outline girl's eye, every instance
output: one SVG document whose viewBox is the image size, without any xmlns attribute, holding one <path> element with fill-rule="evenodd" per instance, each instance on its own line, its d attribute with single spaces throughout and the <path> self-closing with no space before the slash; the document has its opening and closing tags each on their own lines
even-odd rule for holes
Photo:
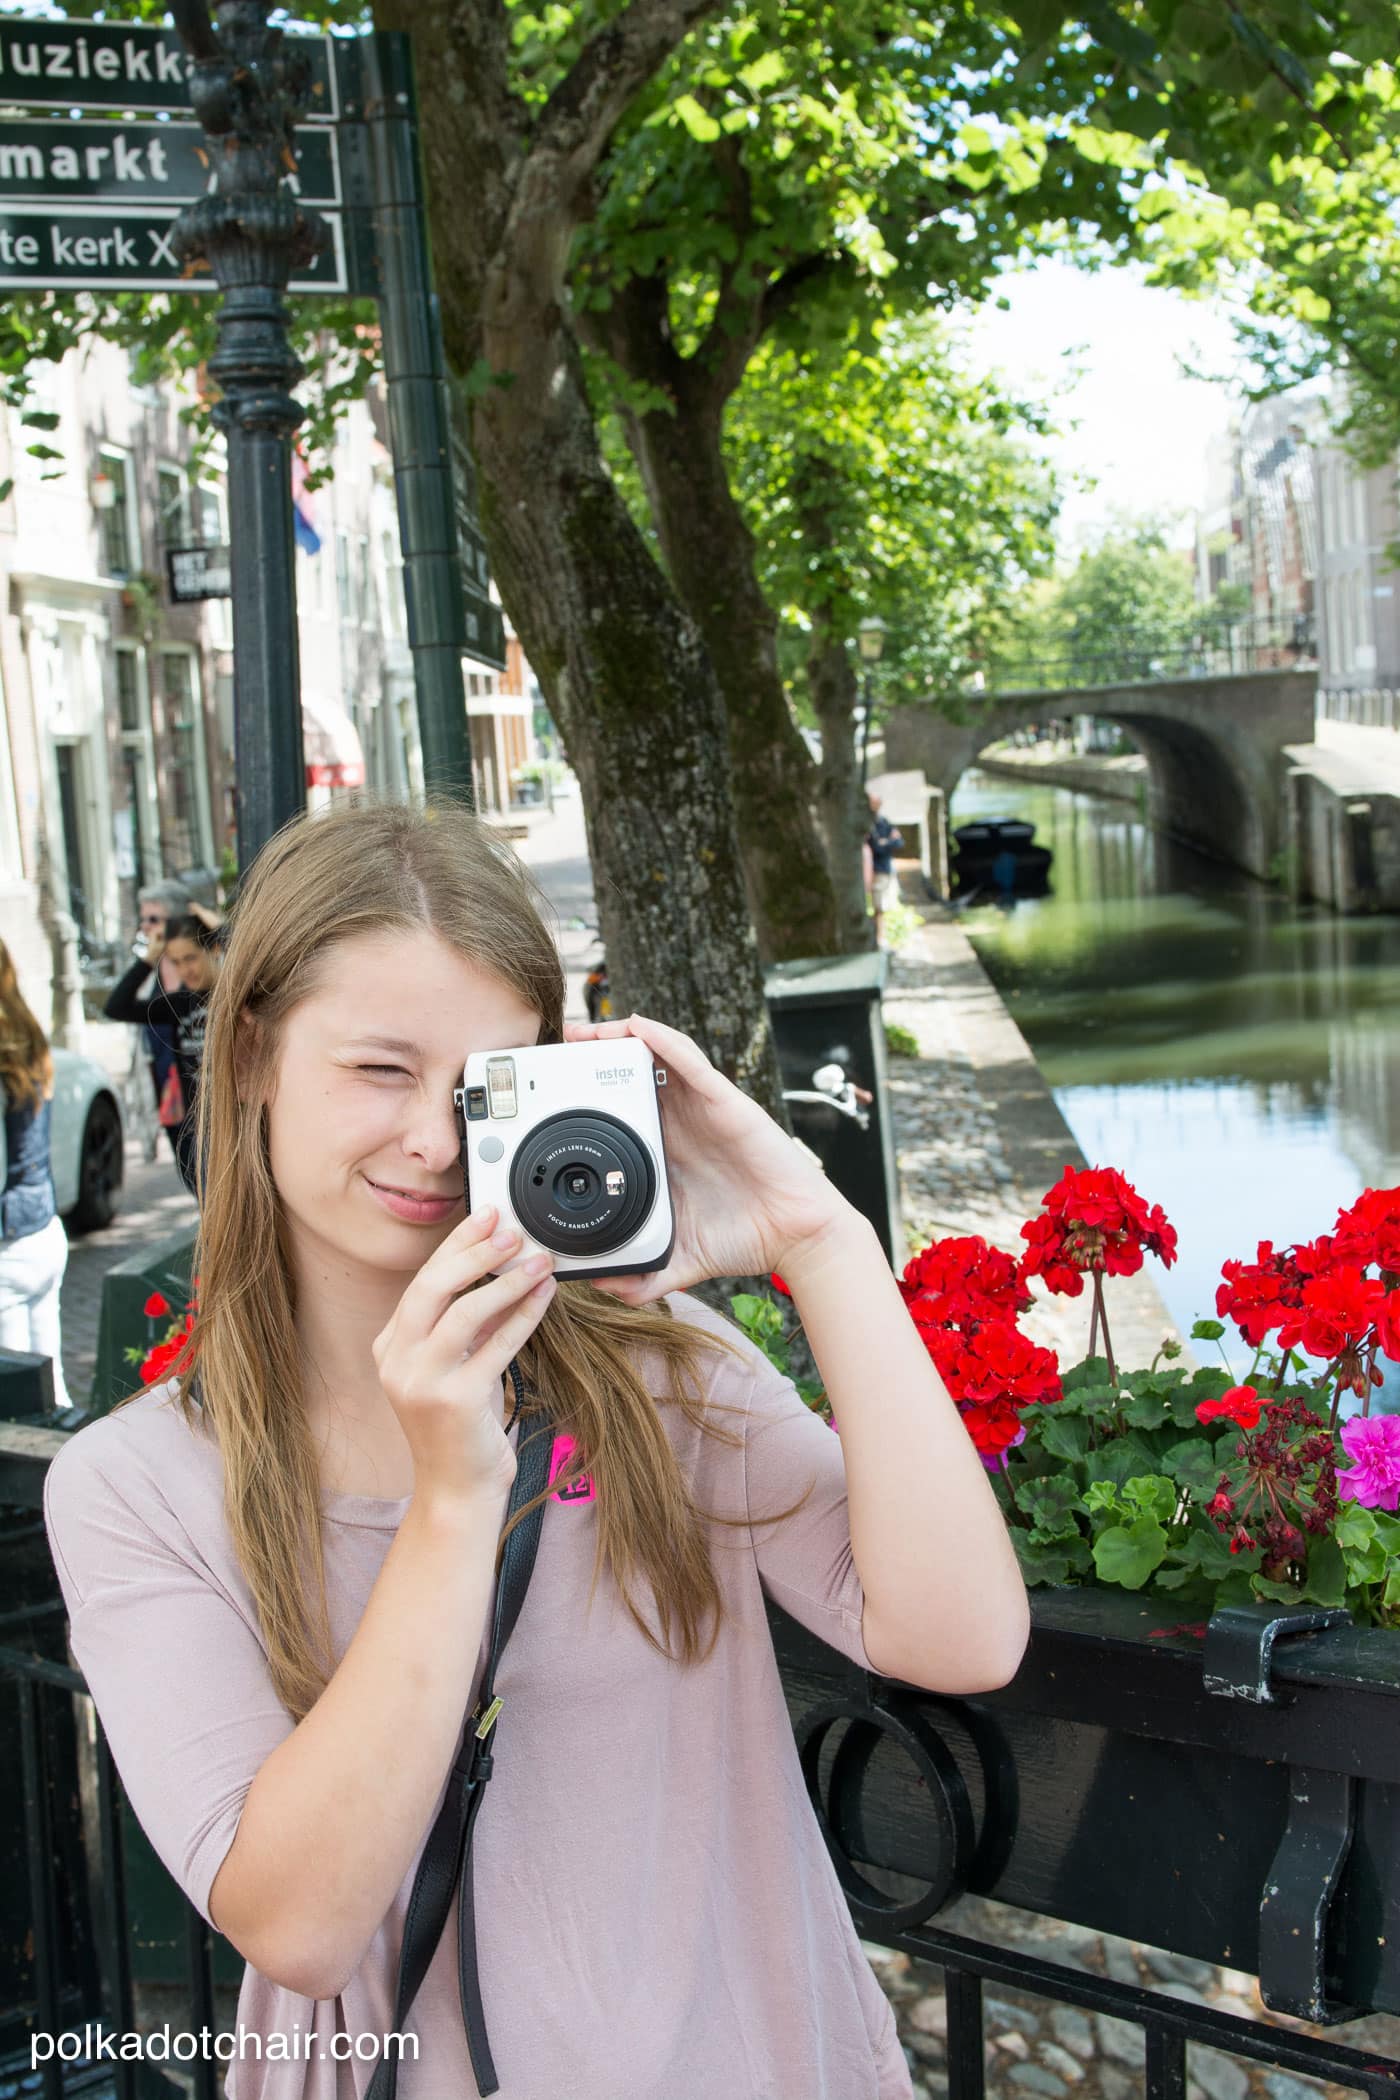
<svg viewBox="0 0 1400 2100">
<path fill-rule="evenodd" d="M 393 1076 L 404 1074 L 404 1068 L 391 1065 L 366 1064 L 358 1067 L 361 1071 L 376 1074 Z"/>
</svg>

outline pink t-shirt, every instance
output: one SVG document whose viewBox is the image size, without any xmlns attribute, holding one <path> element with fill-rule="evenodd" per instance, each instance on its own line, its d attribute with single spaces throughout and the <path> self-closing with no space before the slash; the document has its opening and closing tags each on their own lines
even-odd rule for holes
<svg viewBox="0 0 1400 2100">
<path fill-rule="evenodd" d="M 672 1297 L 676 1316 L 736 1341 L 741 1355 L 706 1352 L 706 1385 L 741 1447 L 701 1435 L 673 1405 L 660 1410 L 700 1507 L 733 1515 L 784 1510 L 814 1481 L 803 1511 L 781 1524 L 710 1532 L 727 1621 L 711 1659 L 693 1667 L 669 1661 L 646 1642 L 605 1574 L 589 1611 L 597 1506 L 587 1493 L 547 1503 L 532 1584 L 499 1671 L 496 1765 L 475 1831 L 474 1870 L 482 1996 L 503 2100 L 909 2100 L 912 2086 L 891 2013 L 860 1946 L 805 1792 L 764 1611 L 765 1593 L 843 1655 L 867 1669 L 839 1440 L 753 1347 L 696 1299 Z M 218 1449 L 157 1391 L 80 1431 L 51 1465 L 45 1490 L 49 1534 L 71 1620 L 71 1639 L 136 1814 L 172 1875 L 203 1915 L 256 1771 L 294 1726 L 273 1690 L 253 1608 L 225 1523 Z M 229 2100 L 355 2100 L 367 2090 L 375 2062 L 334 2059 L 331 2036 L 375 2037 L 392 2029 L 398 1951 L 416 1860 L 340 1999 L 309 2001 L 246 1969 L 237 2013 L 242 2035 L 299 2037 L 232 2060 Z M 399 2062 L 401 2100 L 457 2100 L 476 2094 L 457 1996 L 455 1906 L 407 2024 L 420 2040 Z M 323 1498 L 326 1575 L 337 1659 L 349 1644 L 408 1502 L 335 1494 Z"/>
</svg>

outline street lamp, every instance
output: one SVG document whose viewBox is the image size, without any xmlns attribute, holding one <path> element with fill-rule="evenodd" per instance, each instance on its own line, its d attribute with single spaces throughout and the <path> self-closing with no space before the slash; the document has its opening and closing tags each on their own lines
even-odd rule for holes
<svg viewBox="0 0 1400 2100">
<path fill-rule="evenodd" d="M 862 791 L 866 786 L 871 721 L 873 710 L 873 668 L 881 659 L 887 625 L 877 614 L 860 621 L 857 630 L 858 647 L 864 667 L 863 686 L 863 711 L 860 777 Z"/>
</svg>

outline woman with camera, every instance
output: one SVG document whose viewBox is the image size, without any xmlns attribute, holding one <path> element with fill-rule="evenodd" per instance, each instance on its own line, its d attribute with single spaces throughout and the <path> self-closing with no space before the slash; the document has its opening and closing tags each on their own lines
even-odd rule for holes
<svg viewBox="0 0 1400 2100">
<path fill-rule="evenodd" d="M 174 1060 L 168 1067 L 159 1102 L 160 1123 L 169 1131 L 180 1174 L 187 1188 L 197 1196 L 196 1107 L 209 1002 L 216 982 L 222 947 L 224 922 L 220 915 L 191 900 L 186 915 L 148 927 L 147 953 L 133 964 L 110 993 L 103 1010 L 107 1018 L 137 1024 L 171 1044 Z"/>
<path fill-rule="evenodd" d="M 190 1900 L 248 1959 L 238 2018 L 243 2035 L 284 2038 L 281 2062 L 239 2053 L 228 2080 L 233 2100 L 301 2095 L 536 2100 L 905 2100 L 909 2072 L 806 1798 L 765 1617 L 768 1596 L 859 1666 L 960 1695 L 1007 1681 L 1027 1637 L 1026 1597 L 983 1468 L 914 1331 L 874 1234 L 781 1130 L 682 1034 L 642 1017 L 565 1028 L 561 966 L 525 873 L 476 819 L 459 810 L 357 807 L 297 823 L 269 843 L 244 884 L 210 1018 L 199 1112 L 208 1172 L 197 1252 L 199 1312 L 178 1381 L 138 1396 L 74 1438 L 49 1469 L 46 1516 L 71 1618 L 71 1637 L 137 1815 Z M 503 1212 L 464 1209 L 453 1098 L 470 1053 L 638 1036 L 669 1074 L 662 1104 L 676 1235 L 656 1273 L 562 1282 Z M 685 1292 L 704 1278 L 779 1270 L 792 1290 L 842 1429 L 835 1437 L 738 1331 Z M 414 2049 L 373 2060 L 380 2035 L 407 2030 Z"/>
</svg>

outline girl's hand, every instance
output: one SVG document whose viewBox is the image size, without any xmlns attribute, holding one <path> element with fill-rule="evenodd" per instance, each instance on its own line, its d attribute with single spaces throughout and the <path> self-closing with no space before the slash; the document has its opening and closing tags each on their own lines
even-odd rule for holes
<svg viewBox="0 0 1400 2100">
<path fill-rule="evenodd" d="M 192 900 L 189 906 L 190 915 L 199 920 L 204 926 L 212 931 L 225 924 L 223 916 L 210 908 Z"/>
<path fill-rule="evenodd" d="M 506 1436 L 503 1379 L 510 1362 L 537 1326 L 554 1292 L 553 1257 L 542 1252 L 488 1282 L 482 1280 L 521 1244 L 515 1229 L 493 1236 L 498 1214 L 491 1206 L 470 1214 L 439 1246 L 410 1283 L 387 1326 L 374 1340 L 373 1351 L 380 1381 L 409 1441 L 415 1469 L 415 1498 L 452 1500 L 507 1493 L 515 1471 L 515 1456 Z"/>
<path fill-rule="evenodd" d="M 566 1022 L 565 1039 L 577 1042 L 634 1036 L 646 1043 L 669 1076 L 659 1096 L 676 1229 L 672 1255 L 666 1268 L 653 1274 L 602 1279 L 594 1286 L 629 1303 L 642 1304 L 714 1276 L 766 1274 L 817 1242 L 833 1227 L 854 1214 L 818 1167 L 764 1110 L 719 1073 L 692 1038 L 659 1022 L 637 1016 L 595 1024 Z"/>
</svg>

